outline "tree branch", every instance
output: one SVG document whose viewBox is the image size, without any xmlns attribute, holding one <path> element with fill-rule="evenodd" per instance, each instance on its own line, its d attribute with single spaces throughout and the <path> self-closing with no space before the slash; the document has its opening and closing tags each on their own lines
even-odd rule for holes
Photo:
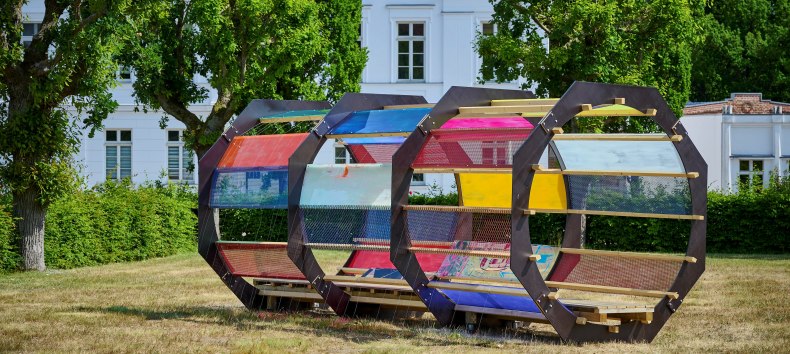
<svg viewBox="0 0 790 354">
<path fill-rule="evenodd" d="M 520 13 L 530 18 L 537 26 L 543 30 L 546 35 L 550 34 L 551 30 L 541 21 L 540 21 L 532 10 L 518 3 L 513 3 L 513 7 Z"/>
<path fill-rule="evenodd" d="M 156 95 L 157 101 L 164 111 L 183 123 L 184 123 L 189 130 L 196 131 L 204 124 L 195 114 L 188 110 L 186 106 L 182 103 L 160 94 Z"/>
</svg>

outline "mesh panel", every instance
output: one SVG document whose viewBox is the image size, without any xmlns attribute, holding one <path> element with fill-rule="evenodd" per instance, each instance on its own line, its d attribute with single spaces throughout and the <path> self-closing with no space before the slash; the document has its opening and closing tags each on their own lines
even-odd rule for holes
<svg viewBox="0 0 790 354">
<path fill-rule="evenodd" d="M 413 164 L 414 168 L 442 167 L 446 168 L 487 167 L 491 168 L 500 167 L 510 167 L 512 163 L 512 155 L 529 135 L 532 129 L 524 129 L 514 128 L 509 129 L 436 129 L 431 131 L 430 135 Z"/>
<path fill-rule="evenodd" d="M 418 211 L 407 211 L 409 239 L 413 242 L 425 241 L 448 242 L 460 240 L 469 241 L 510 243 L 511 223 L 510 214 L 465 213 L 455 212 Z"/>
<path fill-rule="evenodd" d="M 213 208 L 287 208 L 287 193 L 288 185 L 287 178 L 288 174 L 287 169 L 267 170 L 263 168 L 247 168 L 245 169 L 217 169 L 214 174 L 209 205 Z"/>
<path fill-rule="evenodd" d="M 218 250 L 229 270 L 233 274 L 239 276 L 296 279 L 305 279 L 299 270 L 287 256 L 287 243 L 273 244 L 233 243 L 217 243 Z"/>
<path fill-rule="evenodd" d="M 688 184 L 686 178 L 666 177 L 611 176 L 568 176 L 572 209 L 668 214 L 691 214 L 691 202 Z"/>
<path fill-rule="evenodd" d="M 492 118 L 494 117 L 478 118 L 453 118 L 444 123 L 441 127 L 443 129 L 455 129 L 478 128 L 533 128 L 532 124 L 525 119 L 519 116 L 513 117 L 500 117 Z"/>
<path fill-rule="evenodd" d="M 594 285 L 665 291 L 669 289 L 675 279 L 682 264 L 681 262 L 617 257 L 613 256 L 581 255 L 563 254 L 557 269 L 552 275 L 551 280 Z"/>
<path fill-rule="evenodd" d="M 358 239 L 390 240 L 390 208 L 372 209 L 353 208 L 338 206 L 324 208 L 308 207 L 303 206 L 300 211 L 300 216 L 303 221 L 303 233 L 306 243 L 319 243 L 350 244 L 359 243 Z"/>
<path fill-rule="evenodd" d="M 347 145 L 348 150 L 350 151 L 354 159 L 358 163 L 391 163 L 393 154 L 395 153 L 400 146 L 399 144 L 371 144 L 369 145 Z"/>
<path fill-rule="evenodd" d="M 258 136 L 238 136 L 234 138 L 218 164 L 217 168 L 241 168 L 287 166 L 288 160 L 293 153 L 309 134 L 305 133 L 301 134 L 262 135 Z"/>
<path fill-rule="evenodd" d="M 473 256 L 457 254 L 451 254 L 446 257 L 437 273 L 438 277 L 484 279 L 511 281 L 518 281 L 510 268 L 510 258 L 493 256 Z M 542 256 L 536 263 L 541 274 L 544 278 L 549 273 L 557 257 L 558 248 L 545 245 L 533 245 L 533 253 Z M 505 252 L 510 251 L 510 243 L 479 242 L 469 241 L 458 241 L 453 244 L 453 249 Z"/>
</svg>

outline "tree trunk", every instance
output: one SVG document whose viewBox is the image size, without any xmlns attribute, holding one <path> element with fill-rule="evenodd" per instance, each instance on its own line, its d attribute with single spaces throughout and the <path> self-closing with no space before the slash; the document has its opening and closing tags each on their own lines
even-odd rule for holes
<svg viewBox="0 0 790 354">
<path fill-rule="evenodd" d="M 16 218 L 17 229 L 21 237 L 21 255 L 23 259 L 23 270 L 35 270 L 42 271 L 46 269 L 44 251 L 44 238 L 46 209 L 41 205 L 37 199 L 39 194 L 35 187 L 31 187 L 19 193 L 14 193 L 13 197 L 14 211 L 14 215 Z"/>
</svg>

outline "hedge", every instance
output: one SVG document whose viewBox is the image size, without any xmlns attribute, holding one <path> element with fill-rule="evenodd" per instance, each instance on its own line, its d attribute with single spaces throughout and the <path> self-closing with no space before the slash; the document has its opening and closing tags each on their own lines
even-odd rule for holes
<svg viewBox="0 0 790 354">
<path fill-rule="evenodd" d="M 192 210 L 196 205 L 196 195 L 186 187 L 148 184 L 136 187 L 127 182 L 102 184 L 93 189 L 78 192 L 51 205 L 47 214 L 45 234 L 45 254 L 47 267 L 63 269 L 117 262 L 142 260 L 196 250 L 196 234 L 197 218 Z M 18 256 L 14 249 L 16 245 L 11 218 L 0 212 L 0 269 L 8 270 L 15 269 L 19 263 Z"/>
</svg>

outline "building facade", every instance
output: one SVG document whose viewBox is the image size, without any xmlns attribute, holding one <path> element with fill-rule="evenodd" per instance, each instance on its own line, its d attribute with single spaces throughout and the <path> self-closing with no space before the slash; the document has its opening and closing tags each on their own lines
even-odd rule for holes
<svg viewBox="0 0 790 354">
<path fill-rule="evenodd" d="M 684 125 L 708 164 L 709 189 L 734 192 L 744 185 L 758 185 L 767 186 L 772 174 L 783 177 L 790 175 L 790 104 L 763 99 L 760 93 L 733 93 L 730 98 L 715 102 L 691 103 L 686 106 L 681 120 Z"/>
<path fill-rule="evenodd" d="M 475 38 L 478 33 L 491 34 L 496 30 L 490 22 L 493 11 L 492 5 L 486 0 L 363 0 L 362 19 L 359 42 L 368 50 L 369 59 L 362 76 L 361 92 L 372 93 L 422 95 L 430 102 L 435 102 L 452 86 L 481 86 L 512 89 L 519 89 L 520 82 L 478 84 L 478 74 L 481 62 L 474 49 Z M 136 105 L 133 94 L 134 71 L 122 69 L 117 73 L 118 86 L 111 91 L 119 106 L 104 123 L 105 129 L 90 137 L 85 131 L 76 160 L 88 187 L 105 181 L 129 178 L 135 183 L 156 180 L 164 182 L 195 184 L 198 176 L 188 167 L 196 165 L 196 156 L 184 148 L 181 136 L 185 126 L 174 118 L 168 119 L 164 128 L 160 127 L 160 121 L 167 116 L 164 112 L 146 111 Z M 24 7 L 24 41 L 30 41 L 37 31 L 44 16 L 44 0 L 31 0 Z M 414 192 L 425 193 L 434 185 L 448 192 L 456 181 L 442 175 L 416 175 L 413 188 Z M 352 161 L 341 144 L 326 144 L 317 157 L 317 161 L 331 162 Z M 188 108 L 199 116 L 208 114 L 217 94 L 211 90 L 207 100 Z M 210 89 L 205 78 L 197 77 L 195 82 Z"/>
</svg>

